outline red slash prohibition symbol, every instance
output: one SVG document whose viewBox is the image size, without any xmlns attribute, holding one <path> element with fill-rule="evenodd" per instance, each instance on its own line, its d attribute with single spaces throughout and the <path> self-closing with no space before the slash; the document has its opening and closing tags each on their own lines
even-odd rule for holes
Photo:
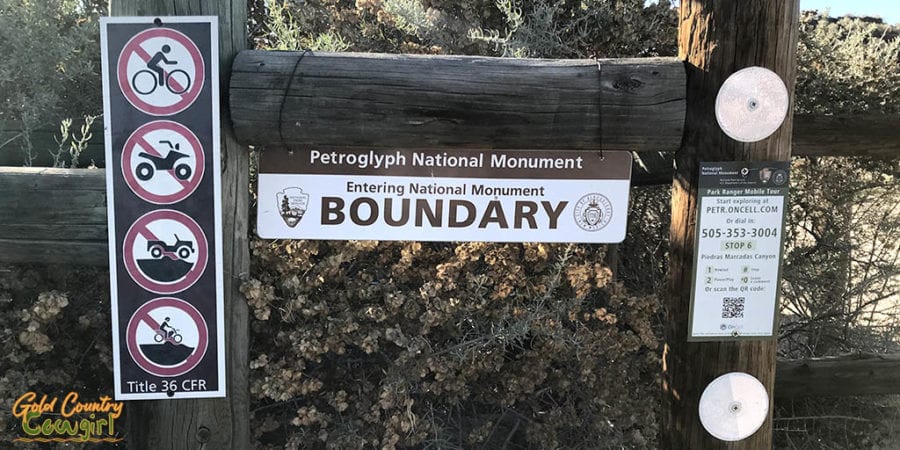
<svg viewBox="0 0 900 450">
<path fill-rule="evenodd" d="M 137 365 L 147 372 L 162 377 L 178 376 L 191 370 L 202 360 L 209 343 L 208 329 L 205 320 L 196 308 L 179 298 L 161 297 L 150 301 L 139 307 L 130 320 L 127 327 L 126 338 L 129 353 Z"/>
<path fill-rule="evenodd" d="M 122 93 L 135 108 L 148 114 L 158 116 L 166 116 L 176 114 L 188 108 L 198 97 L 204 84 L 205 74 L 205 65 L 199 49 L 189 38 L 180 32 L 169 28 L 151 28 L 136 35 L 125 45 L 119 56 L 117 67 L 117 79 Z"/>
<path fill-rule="evenodd" d="M 197 282 L 202 275 L 207 264 L 209 250 L 205 235 L 200 227 L 193 219 L 178 211 L 163 209 L 149 212 L 137 220 L 129 229 L 125 236 L 123 246 L 123 260 L 127 271 L 133 280 L 142 288 L 158 294 L 171 294 L 184 291 Z"/>
<path fill-rule="evenodd" d="M 178 123 L 166 120 L 159 120 L 142 125 L 129 137 L 123 148 L 121 164 L 122 173 L 128 187 L 140 198 L 154 204 L 173 204 L 186 198 L 194 192 L 201 182 L 205 168 L 205 155 L 199 140 L 188 128 Z"/>
</svg>

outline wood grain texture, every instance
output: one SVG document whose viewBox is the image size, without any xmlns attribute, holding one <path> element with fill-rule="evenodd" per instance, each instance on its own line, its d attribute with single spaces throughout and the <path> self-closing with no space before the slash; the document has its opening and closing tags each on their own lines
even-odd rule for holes
<svg viewBox="0 0 900 450">
<path fill-rule="evenodd" d="M 883 114 L 857 114 L 832 116 L 809 114 L 794 115 L 794 127 L 792 139 L 792 155 L 796 156 L 873 157 L 900 157 L 900 128 L 897 117 Z M 80 162 L 87 163 L 93 161 L 102 168 L 105 162 L 102 127 L 95 131 L 88 149 L 81 155 Z M 38 133 L 36 148 L 39 158 L 34 161 L 34 166 L 46 166 L 50 164 L 49 144 L 42 145 L 52 141 L 52 134 L 57 131 L 42 128 Z M 22 166 L 23 156 L 20 150 L 8 146 L 0 150 L 0 166 Z M 671 168 L 674 152 L 665 152 L 645 151 L 641 155 L 657 153 L 668 155 L 668 168 Z M 259 142 L 247 142 L 251 145 L 263 145 Z M 660 180 L 660 184 L 670 182 L 654 176 Z M 3 139 L 3 133 L 0 133 L 0 143 Z M 667 175 L 672 174 L 669 169 Z"/>
<path fill-rule="evenodd" d="M 711 0 L 685 0 L 680 4 L 679 53 L 687 68 L 687 107 L 683 145 L 676 154 L 676 173 L 673 185 L 669 272 L 667 278 L 667 299 L 666 340 L 663 357 L 663 391 L 664 409 L 662 414 L 661 449 L 764 449 L 772 447 L 771 403 L 767 420 L 753 436 L 731 444 L 714 438 L 702 427 L 698 414 L 699 397 L 710 382 L 724 373 L 737 371 L 749 373 L 759 379 L 770 394 L 773 388 L 775 373 L 775 341 L 712 342 L 687 343 L 695 235 L 698 168 L 698 161 L 759 160 L 788 160 L 791 154 L 792 114 L 788 116 L 777 132 L 765 140 L 750 144 L 733 141 L 720 131 L 714 113 L 715 98 L 724 80 L 736 71 L 749 66 L 761 66 L 773 70 L 785 81 L 793 104 L 799 12 L 799 0 L 753 0 L 730 2 Z"/>
<path fill-rule="evenodd" d="M 0 262 L 93 265 L 108 265 L 105 179 L 103 170 L 0 167 L 0 254 Z"/>
<path fill-rule="evenodd" d="M 878 114 L 859 114 L 830 116 L 806 114 L 795 116 L 792 148 L 793 155 L 812 156 L 832 156 L 894 158 L 900 156 L 900 118 L 894 115 Z"/>
<path fill-rule="evenodd" d="M 249 328 L 248 310 L 245 298 L 239 291 L 241 280 L 247 277 L 249 270 L 248 224 L 249 220 L 249 151 L 234 140 L 226 107 L 222 106 L 222 194 L 225 308 L 226 328 L 226 344 L 227 398 L 128 402 L 126 415 L 128 448 L 147 449 L 250 449 L 250 411 L 248 378 Z M 222 105 L 226 105 L 230 70 L 235 54 L 247 47 L 246 23 L 248 2 L 240 0 L 111 0 L 111 14 L 117 16 L 147 16 L 198 15 L 217 16 L 219 20 L 220 89 Z"/>
<path fill-rule="evenodd" d="M 249 51 L 240 52 L 233 67 L 230 104 L 236 135 L 241 142 L 256 145 L 375 147 L 449 148 L 600 149 L 644 151 L 675 151 L 681 139 L 684 114 L 684 66 L 674 58 L 600 60 L 600 70 L 595 60 L 549 60 L 451 56 Z"/>
<path fill-rule="evenodd" d="M 900 354 L 854 354 L 837 357 L 821 358 L 805 360 L 786 360 L 778 362 L 774 396 L 779 400 L 795 397 L 813 396 L 820 397 L 832 397 L 866 395 L 883 395 L 900 393 Z"/>
</svg>

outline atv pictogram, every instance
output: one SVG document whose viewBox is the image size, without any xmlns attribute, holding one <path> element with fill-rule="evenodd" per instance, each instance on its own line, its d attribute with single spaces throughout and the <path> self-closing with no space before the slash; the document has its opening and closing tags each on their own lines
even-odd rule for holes
<svg viewBox="0 0 900 450">
<path fill-rule="evenodd" d="M 183 163 L 175 165 L 177 161 L 190 155 L 178 151 L 180 147 L 178 143 L 174 144 L 167 140 L 163 140 L 158 143 L 168 145 L 169 151 L 165 157 L 150 154 L 146 152 L 141 152 L 137 155 L 151 161 L 138 164 L 135 171 L 137 178 L 143 181 L 150 180 L 154 175 L 156 170 L 170 170 L 174 168 L 174 176 L 180 180 L 186 180 L 191 176 L 192 170 L 188 164 Z"/>
<path fill-rule="evenodd" d="M 158 259 L 162 257 L 164 253 L 167 253 L 170 259 L 174 259 L 171 254 L 177 255 L 179 259 L 184 260 L 190 256 L 194 251 L 193 242 L 181 240 L 175 235 L 176 242 L 172 245 L 168 245 L 165 241 L 159 240 L 148 240 L 147 245 L 147 249 L 152 257 Z"/>
</svg>

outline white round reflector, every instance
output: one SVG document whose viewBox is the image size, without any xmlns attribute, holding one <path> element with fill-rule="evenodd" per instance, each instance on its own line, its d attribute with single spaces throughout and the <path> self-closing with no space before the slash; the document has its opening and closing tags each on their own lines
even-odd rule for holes
<svg viewBox="0 0 900 450">
<path fill-rule="evenodd" d="M 733 372 L 722 375 L 711 382 L 702 393 L 699 403 L 699 412 L 701 423 L 710 434 L 718 439 L 725 441 L 736 441 L 744 439 L 750 436 L 760 428 L 767 418 L 769 407 L 769 398 L 765 388 L 761 382 L 751 375 L 741 372 Z"/>
<path fill-rule="evenodd" d="M 743 142 L 755 142 L 766 138 L 776 131 L 783 122 L 788 111 L 789 103 L 788 91 L 782 79 L 771 70 L 761 67 L 749 67 L 738 71 L 729 76 L 720 88 L 716 100 L 715 112 L 717 121 L 724 133 L 733 139 Z"/>
</svg>

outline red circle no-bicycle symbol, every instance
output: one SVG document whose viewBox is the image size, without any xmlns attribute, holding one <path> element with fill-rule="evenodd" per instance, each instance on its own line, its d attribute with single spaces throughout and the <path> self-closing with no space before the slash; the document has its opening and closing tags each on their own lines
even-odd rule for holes
<svg viewBox="0 0 900 450">
<path fill-rule="evenodd" d="M 196 222 L 188 216 L 175 210 L 162 209 L 152 211 L 138 218 L 126 232 L 123 245 L 123 258 L 126 269 L 131 278 L 142 288 L 158 294 L 173 294 L 186 290 L 197 282 L 204 272 L 208 259 L 208 246 L 204 232 Z"/>
<path fill-rule="evenodd" d="M 117 77 L 120 88 L 127 100 L 137 109 L 148 114 L 158 116 L 172 115 L 183 111 L 195 101 L 201 92 L 204 82 L 205 68 L 201 53 L 193 41 L 180 32 L 169 28 L 151 28 L 139 33 L 129 40 L 120 53 L 117 66 Z"/>
<path fill-rule="evenodd" d="M 179 298 L 162 297 L 151 300 L 138 308 L 129 321 L 126 331 L 126 339 L 128 351 L 135 363 L 142 369 L 151 374 L 162 377 L 171 377 L 181 375 L 195 368 L 203 358 L 208 347 L 209 336 L 206 321 L 195 307 Z"/>
<path fill-rule="evenodd" d="M 197 137 L 183 125 L 172 121 L 160 120 L 145 124 L 136 130 L 126 141 L 122 154 L 121 168 L 127 185 L 140 198 L 153 204 L 170 204 L 178 202 L 189 196 L 198 186 L 202 178 L 205 164 L 203 149 Z"/>
</svg>

